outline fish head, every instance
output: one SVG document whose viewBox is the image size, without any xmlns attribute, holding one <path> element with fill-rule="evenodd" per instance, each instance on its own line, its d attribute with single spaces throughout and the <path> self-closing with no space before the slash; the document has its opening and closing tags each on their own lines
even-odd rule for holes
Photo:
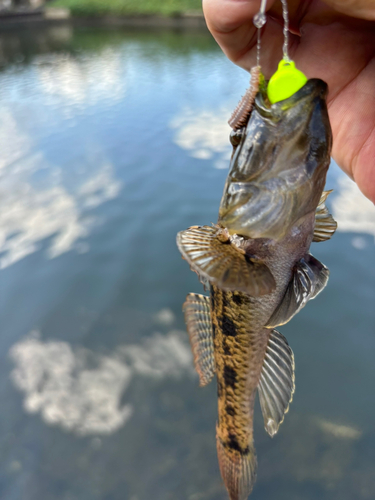
<svg viewBox="0 0 375 500">
<path fill-rule="evenodd" d="M 285 237 L 297 221 L 316 209 L 323 189 L 330 160 L 332 138 L 326 103 L 327 84 L 320 79 L 310 79 L 300 90 L 287 99 L 270 105 L 264 89 L 257 94 L 252 112 L 247 125 L 243 130 L 242 138 L 232 158 L 219 212 L 219 224 L 228 229 L 230 234 L 238 234 L 251 238 L 270 238 L 278 241 Z"/>
</svg>

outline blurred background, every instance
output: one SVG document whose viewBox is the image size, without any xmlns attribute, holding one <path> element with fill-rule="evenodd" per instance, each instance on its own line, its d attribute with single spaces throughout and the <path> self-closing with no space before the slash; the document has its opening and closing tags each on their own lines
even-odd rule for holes
<svg viewBox="0 0 375 500">
<path fill-rule="evenodd" d="M 0 386 L 0 500 L 227 500 L 219 474 L 215 446 L 216 382 L 199 389 L 180 306 L 189 291 L 202 292 L 201 285 L 175 247 L 175 233 L 191 225 L 215 223 L 230 156 L 228 116 L 248 85 L 248 75 L 225 58 L 205 28 L 198 5 L 193 0 L 164 2 L 159 12 L 153 0 L 139 0 L 139 13 L 129 1 L 61 0 L 50 3 L 2 1 L 0 23 Z M 326 290 L 281 330 L 294 350 L 296 362 L 296 392 L 289 413 L 274 440 L 265 433 L 257 402 L 255 436 L 259 465 L 258 480 L 251 498 L 262 500 L 346 500 L 375 498 L 375 285 L 375 208 L 333 163 L 326 186 L 335 191 L 327 202 L 340 227 L 331 241 L 312 245 L 312 253 L 329 267 L 332 276 Z M 134 15 L 142 12 L 173 17 L 115 17 L 129 12 Z"/>
</svg>

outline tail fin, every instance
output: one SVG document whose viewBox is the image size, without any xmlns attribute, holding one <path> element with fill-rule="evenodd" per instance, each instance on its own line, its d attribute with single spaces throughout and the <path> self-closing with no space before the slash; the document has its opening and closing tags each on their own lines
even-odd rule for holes
<svg viewBox="0 0 375 500">
<path fill-rule="evenodd" d="M 247 500 L 253 488 L 256 479 L 257 471 L 257 461 L 255 448 L 252 443 L 243 453 L 239 451 L 226 446 L 222 442 L 218 435 L 217 438 L 217 449 L 219 464 L 221 475 L 231 500 Z"/>
</svg>

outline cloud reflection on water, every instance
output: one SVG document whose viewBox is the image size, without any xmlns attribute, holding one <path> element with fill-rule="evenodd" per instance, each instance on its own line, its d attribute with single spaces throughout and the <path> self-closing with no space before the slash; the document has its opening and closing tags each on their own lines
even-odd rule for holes
<svg viewBox="0 0 375 500">
<path fill-rule="evenodd" d="M 337 187 L 338 193 L 333 199 L 332 203 L 333 215 L 338 220 L 338 231 L 369 234 L 375 237 L 375 205 L 362 194 L 356 184 L 352 181 L 343 173 L 338 180 L 338 185 Z M 353 241 L 358 243 L 353 246 L 361 247 L 360 240 L 356 239 Z"/>
<path fill-rule="evenodd" d="M 358 429 L 354 427 L 348 425 L 344 425 L 332 422 L 322 418 L 318 418 L 314 421 L 318 427 L 325 432 L 339 439 L 352 440 L 357 440 L 361 438 L 362 432 Z"/>
<path fill-rule="evenodd" d="M 34 129 L 28 130 L 28 107 L 38 107 L 38 98 L 43 99 L 43 106 L 52 106 L 54 113 L 59 112 L 71 118 L 81 112 L 81 108 L 94 105 L 99 101 L 109 101 L 113 103 L 123 98 L 126 88 L 126 80 L 122 74 L 121 53 L 111 48 L 106 48 L 94 57 L 87 55 L 78 57 L 67 53 L 38 55 L 34 61 L 34 74 L 28 87 L 11 85 L 6 80 L 2 90 L 4 104 L 0 112 L 0 269 L 7 267 L 40 249 L 42 239 L 52 237 L 48 243 L 47 257 L 54 258 L 74 248 L 80 239 L 88 236 L 92 227 L 99 220 L 86 212 L 109 200 L 117 197 L 122 185 L 115 177 L 112 164 L 97 153 L 94 163 L 73 187 L 68 185 L 65 165 L 51 164 L 45 155 L 44 144 L 38 145 L 38 136 Z M 53 116 L 41 114 L 37 119 L 46 120 L 53 126 Z M 21 98 L 29 104 L 20 110 L 17 105 Z M 85 168 L 90 161 L 86 156 L 81 162 Z M 32 98 L 35 87 L 41 93 Z"/>
<path fill-rule="evenodd" d="M 175 130 L 174 142 L 183 149 L 188 151 L 190 156 L 200 159 L 213 161 L 213 167 L 220 169 L 228 168 L 232 148 L 228 140 L 230 132 L 230 128 L 227 122 L 231 112 L 227 109 L 216 111 L 209 110 L 199 111 L 190 108 L 186 108 L 170 122 L 170 127 Z"/>
<path fill-rule="evenodd" d="M 47 424 L 59 426 L 65 430 L 81 435 L 112 434 L 128 421 L 135 409 L 129 404 L 121 405 L 124 393 L 135 375 L 160 379 L 167 377 L 176 377 L 193 373 L 191 352 L 184 335 L 177 331 L 170 331 L 166 336 L 156 333 L 141 344 L 120 346 L 113 354 L 105 356 L 96 354 L 88 349 L 73 349 L 69 343 L 62 341 L 43 341 L 38 332 L 33 332 L 10 349 L 10 356 L 15 365 L 11 378 L 15 386 L 25 394 L 24 407 L 29 414 L 39 413 Z"/>
<path fill-rule="evenodd" d="M 80 239 L 86 237 L 98 219 L 91 215 L 86 211 L 118 196 L 122 184 L 113 177 L 113 169 L 111 165 L 105 164 L 99 168 L 84 180 L 82 184 L 74 191 L 70 191 L 61 183 L 41 188 L 24 178 L 10 173 L 0 189 L 0 253 L 4 254 L 0 258 L 0 269 L 10 266 L 26 256 L 40 249 L 41 241 L 46 238 L 53 236 L 48 243 L 47 258 L 54 258 L 74 248 Z"/>
<path fill-rule="evenodd" d="M 1 151 L 0 170 L 0 269 L 6 268 L 39 249 L 42 240 L 52 236 L 47 249 L 47 257 L 54 258 L 72 249 L 80 239 L 87 236 L 97 219 L 88 213 L 90 209 L 118 196 L 121 189 L 121 182 L 114 177 L 114 169 L 110 163 L 100 162 L 92 169 L 74 186 L 69 188 L 64 182 L 61 168 L 48 162 L 31 138 L 17 121 L 10 108 L 4 107 L 0 113 L 0 147 Z M 36 174 L 42 174 L 42 180 L 36 181 Z"/>
<path fill-rule="evenodd" d="M 112 48 L 107 48 L 96 54 L 94 58 L 87 56 L 78 58 L 68 54 L 51 54 L 37 57 L 35 63 L 41 90 L 48 96 L 61 98 L 65 103 L 64 107 L 68 109 L 66 103 L 80 107 L 95 105 L 98 101 L 107 100 L 114 102 L 121 100 L 126 92 L 126 79 L 122 77 L 122 63 L 120 53 Z"/>
</svg>

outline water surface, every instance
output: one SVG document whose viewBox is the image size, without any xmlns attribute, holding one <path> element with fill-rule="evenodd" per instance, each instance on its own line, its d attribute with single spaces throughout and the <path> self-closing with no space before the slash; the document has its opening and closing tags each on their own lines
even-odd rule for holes
<svg viewBox="0 0 375 500">
<path fill-rule="evenodd" d="M 207 33 L 163 31 L 148 32 L 74 28 L 63 26 L 46 29 L 10 31 L 0 35 L 0 251 L 1 377 L 0 498 L 6 500 L 226 500 L 218 469 L 215 444 L 216 384 L 199 389 L 180 308 L 188 291 L 202 292 L 200 284 L 175 248 L 175 233 L 193 224 L 206 224 L 216 220 L 230 155 L 227 118 L 248 83 L 248 75 L 225 59 Z M 328 187 L 336 189 L 329 202 L 340 228 L 331 241 L 313 245 L 312 253 L 331 269 L 328 288 L 282 330 L 294 351 L 296 360 L 296 393 L 289 413 L 274 440 L 264 433 L 258 407 L 255 434 L 260 470 L 252 498 L 286 500 L 346 500 L 375 498 L 375 367 L 374 360 L 375 344 L 375 209 L 334 164 L 329 172 Z"/>
</svg>

